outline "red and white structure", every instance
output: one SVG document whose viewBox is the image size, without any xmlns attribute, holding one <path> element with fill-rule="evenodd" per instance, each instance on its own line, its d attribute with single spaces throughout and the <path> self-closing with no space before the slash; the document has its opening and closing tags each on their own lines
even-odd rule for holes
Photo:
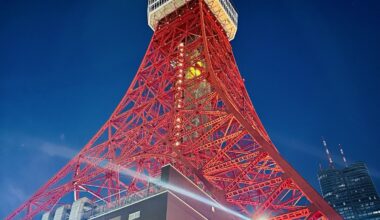
<svg viewBox="0 0 380 220">
<path fill-rule="evenodd" d="M 342 219 L 302 177 L 284 159 L 271 141 L 254 108 L 236 64 L 230 43 L 237 31 L 238 15 L 229 0 L 148 0 L 148 22 L 154 33 L 146 54 L 126 94 L 107 121 L 75 157 L 29 199 L 5 219 L 32 219 L 63 204 L 86 198 L 112 203 L 124 197 L 145 189 L 149 184 L 147 180 L 138 177 L 139 173 L 154 178 L 160 176 L 160 168 L 166 164 L 171 164 L 217 200 L 219 194 L 228 206 L 252 219 L 269 219 L 274 220 L 297 219 L 326 219 L 337 220 Z M 122 169 L 132 170 L 138 174 L 130 177 L 122 172 L 117 172 Z"/>
</svg>

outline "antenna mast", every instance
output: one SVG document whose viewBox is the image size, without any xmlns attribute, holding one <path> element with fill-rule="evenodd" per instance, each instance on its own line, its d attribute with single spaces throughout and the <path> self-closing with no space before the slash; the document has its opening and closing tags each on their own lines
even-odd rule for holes
<svg viewBox="0 0 380 220">
<path fill-rule="evenodd" d="M 348 167 L 346 158 L 341 144 L 339 144 L 339 147 L 342 158 L 344 163 L 345 167 Z"/>
<path fill-rule="evenodd" d="M 334 165 L 332 157 L 329 150 L 327 146 L 327 143 L 325 139 L 324 138 L 323 136 L 322 138 L 322 142 L 325 148 L 325 151 L 327 155 L 329 163 L 329 167 L 332 168 L 334 168 Z"/>
</svg>

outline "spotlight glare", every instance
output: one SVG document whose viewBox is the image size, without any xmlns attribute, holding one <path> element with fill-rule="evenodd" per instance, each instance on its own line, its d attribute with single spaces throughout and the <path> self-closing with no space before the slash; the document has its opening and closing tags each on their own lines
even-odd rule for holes
<svg viewBox="0 0 380 220">
<path fill-rule="evenodd" d="M 134 178 L 145 181 L 148 181 L 156 185 L 177 193 L 187 197 L 198 201 L 204 204 L 212 206 L 224 211 L 237 217 L 243 220 L 252 220 L 247 217 L 232 209 L 222 205 L 206 197 L 201 196 L 194 193 L 185 189 L 175 185 L 169 184 L 158 179 L 153 179 L 149 176 L 142 173 L 139 173 L 131 169 L 120 167 L 120 169 L 117 169 L 118 165 L 115 164 L 108 160 L 106 161 L 109 163 L 103 163 L 97 164 L 88 159 L 92 157 L 83 158 L 85 162 L 95 166 L 98 166 L 104 169 L 109 169 L 107 170 L 115 171 Z M 268 220 L 266 219 L 258 219 L 261 220 Z"/>
</svg>

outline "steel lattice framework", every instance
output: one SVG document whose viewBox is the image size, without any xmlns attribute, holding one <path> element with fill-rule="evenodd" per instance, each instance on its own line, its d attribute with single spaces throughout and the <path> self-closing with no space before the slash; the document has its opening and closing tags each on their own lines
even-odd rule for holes
<svg viewBox="0 0 380 220">
<path fill-rule="evenodd" d="M 64 201 L 74 193 L 76 198 L 84 196 L 96 199 L 103 198 L 108 203 L 145 188 L 148 183 L 138 178 L 125 175 L 116 171 L 122 167 L 132 169 L 139 173 L 155 177 L 160 175 L 160 168 L 164 165 L 170 163 L 207 191 L 222 193 L 229 206 L 254 219 L 264 215 L 273 220 L 298 219 L 330 219 L 337 220 L 342 219 L 299 174 L 283 159 L 271 141 L 256 113 L 236 64 L 230 43 L 224 31 L 203 0 L 193 0 L 162 20 L 158 25 L 145 56 L 129 89 L 111 116 L 78 155 L 74 158 L 28 200 L 21 206 L 7 217 L 7 219 L 31 219 L 43 211 L 47 211 Z"/>
</svg>

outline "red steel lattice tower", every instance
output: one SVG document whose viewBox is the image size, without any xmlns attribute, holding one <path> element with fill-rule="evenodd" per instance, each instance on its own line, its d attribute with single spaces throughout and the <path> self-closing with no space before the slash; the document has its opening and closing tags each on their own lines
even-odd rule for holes
<svg viewBox="0 0 380 220">
<path fill-rule="evenodd" d="M 160 174 L 160 167 L 169 163 L 188 176 L 197 184 L 216 197 L 221 194 L 227 205 L 252 219 L 270 219 L 274 220 L 297 219 L 328 219 L 337 220 L 342 219 L 301 176 L 285 161 L 271 141 L 256 113 L 236 64 L 229 40 L 233 39 L 237 30 L 237 14 L 228 0 L 149 0 L 148 13 L 149 24 L 155 31 L 145 56 L 129 89 L 111 116 L 94 136 L 74 158 L 28 200 L 6 218 L 9 219 L 31 219 L 43 212 L 51 209 L 74 195 L 75 200 L 84 196 L 95 199 L 101 199 L 110 203 L 127 195 L 146 188 L 149 183 L 142 179 L 125 175 L 117 170 L 126 168 L 154 178 Z"/>
</svg>

